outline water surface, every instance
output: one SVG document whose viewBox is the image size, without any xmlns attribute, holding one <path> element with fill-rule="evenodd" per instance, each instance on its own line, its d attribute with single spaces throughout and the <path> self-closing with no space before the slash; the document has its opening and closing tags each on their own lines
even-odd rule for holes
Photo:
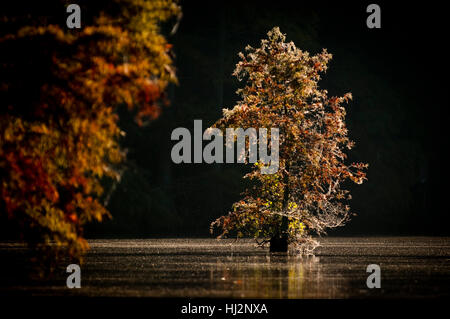
<svg viewBox="0 0 450 319">
<path fill-rule="evenodd" d="M 32 280 L 20 277 L 14 272 L 0 274 L 0 294 L 116 296 L 184 297 L 280 298 L 302 298 L 431 297 L 450 297 L 450 238 L 424 237 L 376 237 L 372 238 L 322 238 L 314 256 L 303 257 L 269 253 L 268 249 L 257 248 L 252 240 L 245 240 L 185 239 L 99 240 L 90 240 L 91 249 L 82 266 L 82 289 L 68 289 L 65 285 L 66 275 L 62 268 L 54 279 Z M 0 254 L 4 268 L 8 258 L 18 264 L 23 246 L 11 243 L 2 243 L 0 247 Z M 378 264 L 381 268 L 381 289 L 368 289 L 366 285 L 367 274 L 366 267 L 370 264 Z"/>
</svg>

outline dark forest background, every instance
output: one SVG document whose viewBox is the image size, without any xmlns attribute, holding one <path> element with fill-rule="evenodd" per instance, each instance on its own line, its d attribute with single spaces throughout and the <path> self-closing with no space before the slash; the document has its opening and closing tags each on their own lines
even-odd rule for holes
<svg viewBox="0 0 450 319">
<path fill-rule="evenodd" d="M 330 235 L 448 235 L 447 183 L 449 175 L 447 155 L 447 88 L 448 60 L 445 47 L 446 27 L 442 9 L 436 5 L 418 7 L 408 2 L 395 3 L 378 1 L 382 12 L 382 29 L 366 28 L 366 6 L 372 2 L 360 1 L 336 3 L 294 1 L 234 1 L 214 2 L 182 1 L 183 15 L 177 33 L 168 39 L 173 44 L 180 83 L 168 90 L 171 105 L 158 120 L 142 128 L 136 125 L 131 114 L 121 113 L 121 126 L 127 134 L 122 142 L 129 152 L 122 180 L 119 184 L 109 186 L 108 205 L 114 219 L 87 228 L 87 236 L 97 237 L 209 236 L 209 223 L 222 214 L 226 214 L 245 186 L 242 182 L 245 166 L 233 164 L 173 164 L 170 158 L 172 130 L 177 127 L 193 128 L 193 119 L 202 119 L 204 129 L 220 117 L 222 108 L 233 107 L 238 98 L 235 92 L 240 83 L 231 74 L 238 59 L 237 53 L 247 45 L 258 46 L 260 41 L 272 27 L 277 26 L 300 48 L 314 54 L 326 47 L 334 57 L 320 85 L 335 96 L 351 91 L 355 99 L 349 106 L 347 119 L 350 135 L 357 145 L 350 153 L 349 161 L 369 162 L 368 182 L 352 188 L 353 198 L 350 204 L 357 216 L 345 227 L 331 231 Z"/>
<path fill-rule="evenodd" d="M 332 95 L 342 95 L 350 90 L 355 98 L 346 109 L 349 135 L 357 144 L 349 154 L 349 160 L 369 163 L 367 183 L 351 187 L 353 199 L 349 204 L 357 215 L 344 227 L 329 232 L 330 235 L 449 235 L 448 181 L 450 177 L 448 159 L 448 63 L 446 10 L 436 1 L 419 6 L 409 2 L 375 1 L 381 8 L 382 29 L 367 29 L 366 22 L 368 1 L 193 1 L 181 1 L 183 15 L 176 34 L 169 35 L 173 24 L 165 26 L 168 39 L 173 45 L 179 85 L 170 87 L 167 93 L 171 102 L 159 118 L 143 127 L 137 126 L 133 114 L 119 108 L 121 127 L 126 134 L 121 143 L 128 153 L 120 183 L 105 183 L 105 202 L 113 218 L 100 224 L 87 225 L 86 237 L 209 237 L 209 224 L 218 217 L 227 213 L 245 187 L 242 177 L 246 171 L 246 166 L 235 164 L 173 164 L 169 155 L 174 144 L 170 138 L 172 130 L 178 127 L 193 128 L 193 119 L 202 119 L 204 129 L 221 117 L 223 108 L 232 108 L 238 99 L 235 92 L 241 85 L 231 74 L 238 59 L 238 52 L 243 51 L 246 45 L 258 46 L 269 30 L 277 26 L 300 48 L 314 54 L 325 48 L 334 56 L 320 85 Z"/>
</svg>

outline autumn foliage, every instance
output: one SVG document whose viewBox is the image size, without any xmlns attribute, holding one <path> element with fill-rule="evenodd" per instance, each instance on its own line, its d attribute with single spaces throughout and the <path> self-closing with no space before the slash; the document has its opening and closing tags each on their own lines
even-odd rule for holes
<svg viewBox="0 0 450 319">
<path fill-rule="evenodd" d="M 351 215 L 349 206 L 342 202 L 351 198 L 349 191 L 341 186 L 348 179 L 360 185 L 366 178 L 364 170 L 368 165 L 360 163 L 345 164 L 346 154 L 344 149 L 352 149 L 353 143 L 348 137 L 345 122 L 346 111 L 344 106 L 352 97 L 349 92 L 342 97 L 329 97 L 327 91 L 319 88 L 320 73 L 325 72 L 332 56 L 325 50 L 314 56 L 297 48 L 293 42 L 285 43 L 285 37 L 277 27 L 268 33 L 268 39 L 262 39 L 260 48 L 246 47 L 246 54 L 240 53 L 240 60 L 233 74 L 240 80 L 245 80 L 245 86 L 237 92 L 242 99 L 232 110 L 224 109 L 222 118 L 215 123 L 214 127 L 223 128 L 279 128 L 279 169 L 277 173 L 268 175 L 261 174 L 260 168 L 263 163 L 257 163 L 245 177 L 253 181 L 254 186 L 245 192 L 242 199 L 234 204 L 230 213 L 217 219 L 211 226 L 221 228 L 221 236 L 235 234 L 239 237 L 248 236 L 257 238 L 284 239 L 303 252 L 309 252 L 316 243 L 309 237 L 313 234 L 322 234 L 329 228 L 344 225 Z"/>
<path fill-rule="evenodd" d="M 173 1 L 118 0 L 105 2 L 103 7 L 80 29 L 69 30 L 64 24 L 47 23 L 45 17 L 33 25 L 22 26 L 0 37 L 0 49 L 2 53 L 0 92 L 2 103 L 0 114 L 0 214 L 6 214 L 8 220 L 19 230 L 21 237 L 37 250 L 40 257 L 47 257 L 51 260 L 67 253 L 78 260 L 89 246 L 83 236 L 83 224 L 92 221 L 100 221 L 109 215 L 101 200 L 103 178 L 119 179 L 117 165 L 124 157 L 117 140 L 122 133 L 118 126 L 117 107 L 122 104 L 136 111 L 138 123 L 148 119 L 155 119 L 166 102 L 164 91 L 168 84 L 176 81 L 169 45 L 160 30 L 160 23 L 180 14 L 180 7 Z M 81 1 L 81 8 L 92 8 L 83 12 L 92 13 L 94 5 Z"/>
</svg>

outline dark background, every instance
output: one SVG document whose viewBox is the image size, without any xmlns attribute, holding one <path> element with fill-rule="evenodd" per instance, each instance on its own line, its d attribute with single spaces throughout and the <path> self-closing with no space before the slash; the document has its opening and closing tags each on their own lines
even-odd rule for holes
<svg viewBox="0 0 450 319">
<path fill-rule="evenodd" d="M 241 178 L 246 169 L 240 165 L 172 164 L 169 151 L 174 144 L 169 137 L 175 127 L 193 128 L 193 119 L 202 119 L 204 129 L 221 116 L 221 109 L 233 107 L 238 98 L 235 92 L 240 84 L 231 74 L 238 60 L 237 53 L 247 45 L 257 46 L 271 28 L 277 26 L 300 48 L 314 54 L 326 47 L 334 56 L 320 84 L 333 95 L 342 95 L 350 90 L 355 98 L 348 108 L 347 121 L 351 137 L 357 145 L 349 154 L 349 161 L 369 162 L 368 181 L 361 185 L 351 186 L 353 199 L 350 204 L 356 215 L 347 226 L 328 232 L 332 235 L 448 235 L 447 183 L 449 175 L 447 155 L 447 87 L 448 61 L 445 46 L 447 31 L 443 6 L 428 2 L 426 7 L 407 2 L 375 2 L 381 6 L 382 29 L 368 29 L 366 25 L 366 6 L 372 2 L 362 1 L 329 2 L 319 1 L 237 1 L 215 2 L 182 1 L 183 17 L 176 34 L 168 39 L 173 42 L 180 84 L 169 89 L 171 105 L 158 120 L 141 129 L 133 123 L 132 115 L 123 114 L 122 127 L 128 134 L 122 143 L 129 151 L 123 180 L 112 192 L 108 206 L 114 217 L 110 222 L 88 227 L 88 236 L 95 237 L 209 236 L 209 223 L 227 212 L 244 187 Z"/>
<path fill-rule="evenodd" d="M 128 153 L 121 182 L 113 185 L 106 183 L 105 202 L 114 219 L 85 227 L 87 237 L 209 237 L 209 224 L 218 217 L 227 213 L 245 186 L 242 180 L 247 168 L 237 164 L 173 164 L 169 155 L 174 143 L 170 138 L 172 130 L 178 127 L 193 128 L 193 119 L 202 119 L 204 129 L 222 116 L 222 108 L 232 108 L 238 99 L 234 91 L 242 85 L 231 75 L 238 60 L 237 54 L 248 44 L 258 46 L 269 30 L 277 26 L 300 48 L 314 54 L 325 48 L 334 55 L 327 72 L 319 84 L 331 94 L 339 96 L 351 91 L 354 99 L 347 108 L 347 122 L 350 136 L 357 144 L 349 154 L 349 161 L 369 162 L 368 181 L 361 185 L 350 185 L 354 199 L 349 203 L 356 215 L 345 227 L 330 231 L 329 235 L 450 235 L 447 193 L 450 174 L 447 154 L 448 140 L 447 82 L 448 69 L 446 9 L 438 2 L 427 2 L 420 5 L 405 1 L 375 1 L 381 8 L 381 29 L 368 29 L 366 25 L 366 8 L 372 1 L 193 1 L 181 1 L 183 16 L 176 34 L 167 37 L 173 43 L 179 84 L 170 87 L 168 93 L 171 104 L 157 120 L 143 127 L 136 125 L 133 114 L 119 108 L 121 128 L 128 134 L 121 142 Z M 29 8 L 18 2 L 1 5 L 8 10 L 30 11 L 31 16 L 47 13 L 53 1 L 28 2 Z M 89 13 L 82 13 L 82 19 L 88 19 Z M 164 28 L 170 31 L 173 21 Z"/>
</svg>

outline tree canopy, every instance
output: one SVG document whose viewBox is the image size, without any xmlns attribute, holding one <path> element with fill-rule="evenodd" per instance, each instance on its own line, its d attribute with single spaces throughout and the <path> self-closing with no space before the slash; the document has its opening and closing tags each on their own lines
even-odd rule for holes
<svg viewBox="0 0 450 319">
<path fill-rule="evenodd" d="M 246 54 L 239 53 L 240 60 L 236 66 L 234 74 L 240 81 L 245 80 L 245 86 L 237 91 L 241 99 L 233 109 L 223 109 L 223 117 L 213 125 L 222 129 L 229 127 L 254 128 L 279 128 L 279 170 L 273 174 L 261 174 L 261 168 L 264 164 L 260 162 L 256 163 L 251 172 L 244 176 L 253 181 L 253 187 L 246 190 L 242 199 L 234 204 L 230 213 L 217 219 L 212 225 L 222 229 L 221 237 L 237 231 L 238 237 L 248 236 L 268 238 L 281 237 L 299 245 L 302 250 L 312 248 L 302 243 L 313 243 L 309 235 L 313 233 L 322 234 L 326 229 L 344 225 L 351 215 L 349 206 L 341 202 L 351 198 L 349 191 L 343 188 L 343 183 L 348 179 L 360 185 L 366 178 L 364 171 L 368 164 L 360 163 L 345 164 L 346 154 L 344 149 L 351 149 L 354 144 L 348 137 L 345 122 L 346 111 L 344 106 L 352 97 L 350 92 L 341 97 L 329 97 L 327 91 L 319 88 L 320 73 L 325 72 L 332 57 L 325 49 L 320 53 L 312 56 L 307 52 L 297 48 L 293 42 L 285 43 L 285 35 L 276 27 L 268 32 L 268 38 L 261 41 L 260 48 L 246 47 Z"/>
</svg>

